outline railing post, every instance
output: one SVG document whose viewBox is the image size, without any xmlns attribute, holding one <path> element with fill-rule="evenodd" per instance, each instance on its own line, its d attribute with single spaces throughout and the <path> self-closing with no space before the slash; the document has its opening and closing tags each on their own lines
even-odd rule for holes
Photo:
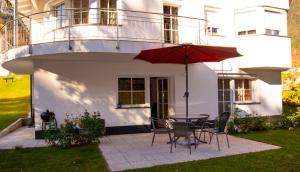
<svg viewBox="0 0 300 172">
<path fill-rule="evenodd" d="M 199 33 L 198 38 L 198 45 L 201 45 L 201 20 L 198 20 L 198 35 Z"/>
<path fill-rule="evenodd" d="M 29 51 L 28 49 L 29 54 L 32 54 L 32 37 L 31 39 L 32 35 L 32 20 L 30 16 L 29 20 L 29 24 L 28 39 L 28 43 Z"/>
<path fill-rule="evenodd" d="M 117 40 L 116 49 L 120 49 L 119 38 L 119 22 L 118 11 L 116 11 L 117 15 L 116 13 L 116 17 L 117 31 L 117 39 L 116 37 Z"/>
<path fill-rule="evenodd" d="M 68 48 L 71 52 L 72 49 L 71 42 L 71 31 L 72 17 L 72 10 L 70 10 L 69 14 L 70 12 L 68 19 L 69 20 L 68 25 Z"/>
<path fill-rule="evenodd" d="M 18 47 L 18 0 L 14 0 L 14 31 L 13 40 L 14 48 Z"/>
<path fill-rule="evenodd" d="M 163 15 L 160 15 L 160 24 L 161 36 L 160 34 L 161 40 L 160 39 L 162 45 L 163 47 L 164 39 L 164 32 L 163 19 Z"/>
</svg>

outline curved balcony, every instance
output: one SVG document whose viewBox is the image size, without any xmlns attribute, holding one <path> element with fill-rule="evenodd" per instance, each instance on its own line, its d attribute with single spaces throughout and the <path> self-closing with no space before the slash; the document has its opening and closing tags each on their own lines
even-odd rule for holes
<svg viewBox="0 0 300 172">
<path fill-rule="evenodd" d="M 165 14 L 134 11 L 90 8 L 88 9 L 68 9 L 48 11 L 34 14 L 29 16 L 20 18 L 16 22 L 12 21 L 8 22 L 5 26 L 0 29 L 0 54 L 6 54 L 8 60 L 20 57 L 71 52 L 95 52 L 130 53 L 136 53 L 145 48 L 152 48 L 169 44 L 186 43 L 201 44 L 205 43 L 206 38 L 205 33 L 205 21 L 202 19 L 188 17 L 164 15 Z M 10 52 L 13 48 L 14 52 Z"/>
</svg>

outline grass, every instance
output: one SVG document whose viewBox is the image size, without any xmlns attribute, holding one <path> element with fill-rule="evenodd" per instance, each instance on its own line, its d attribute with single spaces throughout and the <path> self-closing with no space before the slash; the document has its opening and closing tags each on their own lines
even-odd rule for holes
<svg viewBox="0 0 300 172">
<path fill-rule="evenodd" d="M 277 171 L 288 172 L 299 171 L 300 167 L 300 128 L 298 128 L 294 131 L 282 130 L 271 130 L 263 132 L 255 132 L 248 134 L 241 134 L 237 136 L 280 146 L 282 147 L 281 149 L 254 153 L 217 158 L 206 160 L 196 161 L 167 165 L 157 166 L 149 168 L 130 170 L 134 172 L 145 171 L 151 172 L 172 171 L 178 172 L 199 171 L 207 172 L 216 171 L 220 172 L 241 171 L 245 172 L 250 171 L 262 171 L 270 172 Z M 64 150 L 52 147 L 44 148 L 28 149 L 0 150 L 0 172 L 22 171 L 41 172 L 45 171 L 49 172 L 54 171 L 74 171 L 91 172 L 95 171 L 100 172 L 109 170 L 105 161 L 99 150 L 97 145 L 88 145 L 90 146 L 76 147 Z"/>
<path fill-rule="evenodd" d="M 28 172 L 26 171 L 35 172 L 64 172 L 62 171 L 71 172 L 97 172 L 108 171 L 108 169 L 105 161 L 99 152 L 98 145 L 88 145 L 90 146 L 74 147 L 71 149 L 66 149 L 64 150 L 52 147 L 45 148 L 27 149 L 4 150 L 0 151 L 0 172 L 21 172 L 19 171 Z"/>
<path fill-rule="evenodd" d="M 186 171 L 199 171 L 204 172 L 219 171 L 217 172 L 241 171 L 245 172 L 250 171 L 271 171 L 269 172 L 277 171 L 288 172 L 299 171 L 300 167 L 300 129 L 296 129 L 295 131 L 281 130 L 272 130 L 263 132 L 259 132 L 241 135 L 237 135 L 240 137 L 246 138 L 263 142 L 281 146 L 282 149 L 239 155 L 226 157 L 216 158 L 208 160 L 187 162 L 171 165 L 165 165 L 148 168 L 132 170 L 127 171 L 147 171 L 151 172 L 156 171 L 175 171 L 179 172 Z"/>
<path fill-rule="evenodd" d="M 14 80 L 12 83 L 11 81 L 5 82 L 1 76 L 0 79 L 0 131 L 21 117 L 25 117 L 27 116 L 29 111 L 30 111 L 30 80 L 29 76 L 21 75 L 22 76 L 18 76 L 14 75 Z"/>
</svg>

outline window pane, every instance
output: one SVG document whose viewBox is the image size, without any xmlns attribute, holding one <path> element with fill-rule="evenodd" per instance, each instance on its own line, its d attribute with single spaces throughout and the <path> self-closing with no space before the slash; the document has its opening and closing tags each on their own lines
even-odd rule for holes
<svg viewBox="0 0 300 172">
<path fill-rule="evenodd" d="M 166 14 L 170 15 L 171 14 L 170 7 L 168 6 L 164 6 L 164 14 Z"/>
<path fill-rule="evenodd" d="M 82 8 L 85 9 L 89 8 L 89 0 L 82 0 Z"/>
<path fill-rule="evenodd" d="M 118 90 L 123 91 L 131 91 L 131 78 L 119 78 L 118 81 Z"/>
<path fill-rule="evenodd" d="M 81 0 L 74 0 L 73 3 L 74 1 L 73 6 L 75 8 L 81 8 Z"/>
<path fill-rule="evenodd" d="M 145 104 L 145 92 L 133 92 L 133 104 Z"/>
<path fill-rule="evenodd" d="M 106 8 L 107 10 L 108 6 L 108 0 L 99 0 L 101 1 L 100 4 L 101 2 L 100 7 L 102 8 Z"/>
<path fill-rule="evenodd" d="M 109 0 L 109 8 L 112 9 L 116 9 L 117 7 L 116 0 Z"/>
<path fill-rule="evenodd" d="M 131 92 L 119 92 L 118 96 L 119 98 L 119 104 L 122 105 L 126 105 L 131 104 Z"/>
<path fill-rule="evenodd" d="M 145 88 L 144 78 L 133 78 L 132 81 L 132 89 L 133 91 L 138 90 L 142 91 L 146 89 Z"/>
<path fill-rule="evenodd" d="M 172 15 L 173 15 L 177 16 L 178 14 L 178 8 L 176 7 L 172 7 Z"/>
</svg>

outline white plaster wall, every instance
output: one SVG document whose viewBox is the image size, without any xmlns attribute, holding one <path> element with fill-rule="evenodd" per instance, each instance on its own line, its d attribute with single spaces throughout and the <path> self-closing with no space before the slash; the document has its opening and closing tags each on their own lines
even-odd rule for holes
<svg viewBox="0 0 300 172">
<path fill-rule="evenodd" d="M 275 70 L 250 70 L 247 72 L 256 73 L 257 75 L 257 82 L 259 90 L 256 90 L 260 93 L 256 94 L 256 95 L 260 96 L 257 98 L 258 102 L 258 104 L 254 104 L 236 105 L 236 107 L 250 114 L 257 115 L 269 116 L 272 115 L 280 115 L 282 112 L 282 94 L 281 75 L 281 71 Z"/>
<path fill-rule="evenodd" d="M 185 89 L 185 77 L 183 65 L 154 65 L 146 63 L 109 63 L 76 61 L 47 61 L 39 61 L 35 63 L 34 84 L 34 102 L 36 118 L 36 129 L 40 129 L 40 118 L 39 114 L 47 109 L 54 111 L 60 124 L 66 112 L 76 114 L 82 113 L 86 108 L 90 111 L 100 111 L 102 115 L 106 120 L 108 126 L 115 126 L 138 125 L 149 124 L 150 108 L 130 109 L 116 109 L 117 101 L 117 76 L 135 76 L 146 77 L 146 99 L 149 104 L 149 77 L 170 77 L 170 112 L 179 116 L 185 114 L 185 99 L 183 96 Z M 216 84 L 217 80 L 215 72 L 210 69 L 205 65 L 200 64 L 190 66 L 190 115 L 204 113 L 210 114 L 213 119 L 217 113 L 217 97 Z"/>
</svg>

